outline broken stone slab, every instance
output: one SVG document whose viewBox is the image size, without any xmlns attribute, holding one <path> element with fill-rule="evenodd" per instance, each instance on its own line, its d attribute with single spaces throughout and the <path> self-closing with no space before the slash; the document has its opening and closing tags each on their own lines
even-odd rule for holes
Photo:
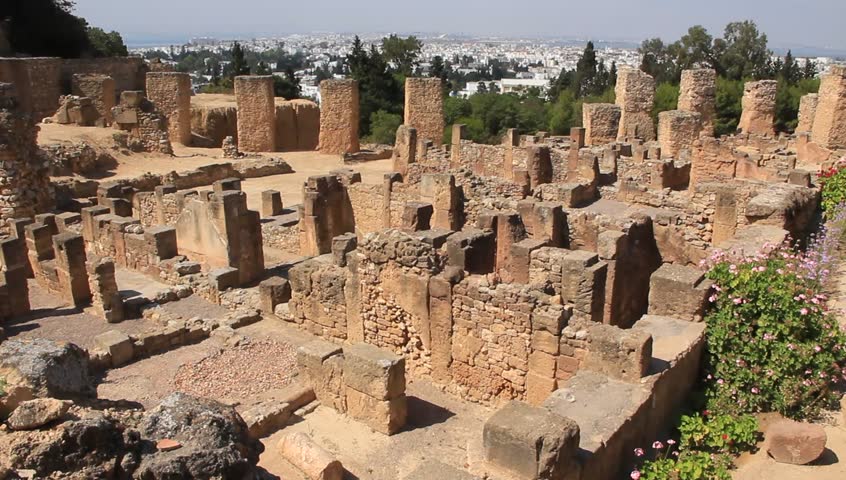
<svg viewBox="0 0 846 480">
<path fill-rule="evenodd" d="M 285 459 L 299 469 L 311 480 L 342 480 L 344 472 L 343 464 L 330 453 L 317 444 L 306 433 L 299 432 L 284 436 L 278 444 L 278 451 Z"/>
<path fill-rule="evenodd" d="M 783 419 L 772 424 L 766 431 L 767 449 L 768 453 L 776 462 L 797 465 L 805 465 L 812 462 L 820 457 L 825 449 L 827 438 L 824 428 L 820 425 L 796 422 L 791 420 Z"/>
<path fill-rule="evenodd" d="M 257 405 L 244 412 L 242 416 L 252 437 L 258 439 L 273 433 L 281 429 L 285 426 L 292 415 L 294 409 L 289 403 L 282 403 L 275 401 L 269 401 Z"/>
<path fill-rule="evenodd" d="M 7 420 L 9 427 L 13 430 L 30 430 L 38 428 L 48 424 L 63 417 L 72 405 L 72 402 L 50 398 L 42 398 L 21 402 L 18 406 Z"/>
</svg>

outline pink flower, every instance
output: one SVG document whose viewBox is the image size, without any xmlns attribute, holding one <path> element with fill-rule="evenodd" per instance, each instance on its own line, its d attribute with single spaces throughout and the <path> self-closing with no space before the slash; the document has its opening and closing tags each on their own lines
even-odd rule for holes
<svg viewBox="0 0 846 480">
<path fill-rule="evenodd" d="M 809 311 L 808 310 L 807 308 L 803 308 L 800 310 L 800 314 L 804 316 L 805 315 L 807 315 Z"/>
<path fill-rule="evenodd" d="M 655 441 L 652 445 L 653 448 L 656 449 L 660 449 L 664 448 L 664 447 L 663 443 L 659 441 Z"/>
<path fill-rule="evenodd" d="M 753 394 L 757 394 L 759 393 L 759 389 L 756 387 L 752 387 L 751 391 Z"/>
<path fill-rule="evenodd" d="M 641 473 L 637 470 L 631 471 L 630 478 L 634 480 L 639 480 L 641 477 Z"/>
<path fill-rule="evenodd" d="M 635 447 L 634 452 L 637 457 L 642 457 L 644 454 L 644 450 L 641 448 L 636 448 Z"/>
<path fill-rule="evenodd" d="M 717 383 L 720 385 L 724 384 L 724 380 L 723 379 L 719 379 L 718 378 Z"/>
<path fill-rule="evenodd" d="M 818 345 L 814 347 L 815 352 L 819 352 L 823 349 Z"/>
<path fill-rule="evenodd" d="M 741 304 L 743 301 L 743 299 L 739 297 L 733 299 L 733 303 L 737 305 L 737 304 Z"/>
<path fill-rule="evenodd" d="M 676 441 L 672 439 L 668 439 L 667 442 L 668 445 L 673 445 L 677 442 Z"/>
</svg>

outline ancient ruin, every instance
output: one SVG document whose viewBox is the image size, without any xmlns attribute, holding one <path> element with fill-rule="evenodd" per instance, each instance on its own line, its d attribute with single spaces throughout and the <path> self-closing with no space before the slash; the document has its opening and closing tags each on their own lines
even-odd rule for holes
<svg viewBox="0 0 846 480">
<path fill-rule="evenodd" d="M 0 437 L 15 455 L 0 454 L 0 467 L 31 470 L 37 479 L 70 470 L 95 479 L 116 462 L 129 478 L 244 478 L 258 467 L 283 478 L 340 479 L 345 470 L 360 479 L 608 480 L 627 477 L 634 450 L 664 433 L 694 387 L 706 339 L 703 318 L 715 287 L 699 263 L 720 250 L 758 251 L 764 243 L 806 238 L 818 222 L 819 172 L 842 156 L 846 143 L 846 69 L 835 67 L 823 77 L 820 94 L 802 98 L 797 134 L 774 136 L 775 81 L 747 82 L 738 134 L 715 138 L 715 71 L 702 69 L 682 71 L 679 109 L 661 112 L 654 124 L 655 80 L 642 71 L 620 68 L 614 104 L 584 104 L 581 126 L 562 136 L 508 129 L 490 145 L 469 141 L 465 125 L 444 125 L 443 87 L 439 78 L 406 78 L 404 119 L 389 157 L 353 164 L 346 155 L 359 152 L 359 86 L 355 80 L 323 80 L 319 101 L 275 99 L 272 76 L 235 76 L 233 94 L 192 94 L 189 76 L 136 62 L 76 65 L 57 59 L 0 59 L 0 96 L 0 369 L 7 395 L 0 396 L 0 411 L 10 427 Z M 45 445 L 78 445 L 96 453 L 51 459 L 27 436 L 38 429 Z M 86 105 L 96 114 L 96 121 L 59 121 Z M 73 84 L 52 83 L 65 70 Z M 75 139 L 55 147 L 58 134 Z"/>
</svg>

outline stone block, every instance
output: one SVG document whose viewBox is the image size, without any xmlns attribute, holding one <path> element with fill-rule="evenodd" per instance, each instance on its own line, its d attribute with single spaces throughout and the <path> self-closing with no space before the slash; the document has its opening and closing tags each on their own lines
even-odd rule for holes
<svg viewBox="0 0 846 480">
<path fill-rule="evenodd" d="M 357 248 L 358 244 L 357 236 L 353 233 L 349 233 L 337 236 L 332 239 L 332 254 L 336 265 L 341 266 L 347 266 L 346 257 L 348 253 L 353 251 Z"/>
<path fill-rule="evenodd" d="M 111 330 L 95 337 L 94 341 L 97 348 L 111 354 L 112 366 L 117 367 L 125 364 L 132 360 L 134 352 L 133 342 L 129 336 L 117 330 Z"/>
<path fill-rule="evenodd" d="M 281 215 L 283 211 L 283 204 L 281 194 L 279 191 L 273 190 L 267 190 L 262 192 L 262 206 L 261 211 L 262 217 L 271 217 Z"/>
<path fill-rule="evenodd" d="M 388 400 L 404 394 L 406 385 L 405 376 L 405 359 L 370 344 L 360 343 L 344 347 L 344 381 L 347 386 L 372 397 L 378 400 Z"/>
<path fill-rule="evenodd" d="M 522 479 L 538 480 L 563 478 L 577 463 L 576 456 L 579 444 L 579 427 L 574 421 L 555 414 L 543 408 L 535 407 L 516 401 L 512 401 L 492 415 L 486 422 L 483 429 L 483 443 L 485 460 L 490 464 Z"/>
<path fill-rule="evenodd" d="M 291 286 L 287 279 L 279 277 L 272 277 L 261 282 L 259 288 L 261 303 L 261 309 L 264 314 L 273 314 L 277 305 L 287 303 L 291 297 Z"/>
<path fill-rule="evenodd" d="M 304 376 L 305 380 L 313 389 L 316 397 L 323 405 L 334 409 L 342 413 L 346 411 L 343 370 L 344 357 L 340 346 L 321 340 L 315 340 L 300 347 L 297 352 L 297 363 L 300 374 Z"/>
<path fill-rule="evenodd" d="M 284 436 L 278 443 L 278 450 L 281 456 L 304 473 L 309 480 L 342 480 L 344 473 L 344 469 L 340 461 L 316 443 L 306 433 L 298 432 Z"/>
<path fill-rule="evenodd" d="M 817 459 L 823 454 L 827 441 L 827 436 L 823 427 L 817 424 L 802 423 L 786 419 L 782 419 L 769 426 L 765 432 L 767 451 L 776 462 L 797 465 L 806 465 Z"/>
<path fill-rule="evenodd" d="M 434 211 L 431 203 L 421 202 L 406 202 L 404 206 L 402 218 L 402 228 L 407 231 L 414 231 L 429 230 L 431 227 L 431 221 Z"/>
<path fill-rule="evenodd" d="M 605 374 L 613 378 L 633 383 L 638 382 L 647 374 L 652 356 L 652 337 L 648 332 L 629 329 L 625 330 L 611 325 L 591 325 L 588 329 L 587 339 L 588 343 L 588 352 L 583 361 L 581 367 L 590 370 Z"/>
<path fill-rule="evenodd" d="M 347 386 L 345 390 L 346 396 L 347 414 L 352 418 L 363 423 L 379 433 L 390 435 L 397 433 L 404 427 L 408 414 L 407 397 L 403 394 L 388 400 L 382 400 L 378 399 Z"/>
<path fill-rule="evenodd" d="M 224 291 L 230 288 L 235 288 L 240 285 L 239 278 L 239 273 L 238 269 L 230 267 L 225 267 L 216 269 L 209 272 L 208 277 L 211 284 L 217 291 Z"/>
<path fill-rule="evenodd" d="M 650 276 L 649 303 L 648 314 L 653 315 L 669 316 L 691 321 L 701 321 L 712 283 L 704 278 L 704 272 L 694 267 L 671 264 L 664 264 Z"/>
</svg>

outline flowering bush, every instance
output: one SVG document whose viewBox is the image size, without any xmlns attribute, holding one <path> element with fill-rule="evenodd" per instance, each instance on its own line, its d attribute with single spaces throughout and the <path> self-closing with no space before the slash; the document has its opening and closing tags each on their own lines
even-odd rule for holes
<svg viewBox="0 0 846 480">
<path fill-rule="evenodd" d="M 843 158 L 832 167 L 820 173 L 819 177 L 822 193 L 822 207 L 825 212 L 829 212 L 838 205 L 846 202 L 846 158 Z"/>
<path fill-rule="evenodd" d="M 754 416 L 750 415 L 735 416 L 731 415 L 712 415 L 706 410 L 703 415 L 683 416 L 679 427 L 681 448 L 712 453 L 725 453 L 736 454 L 754 449 L 759 438 L 758 421 Z"/>
<path fill-rule="evenodd" d="M 828 313 L 822 283 L 831 269 L 821 261 L 825 256 L 824 250 L 806 255 L 796 253 L 786 244 L 765 247 L 764 252 L 756 256 L 734 258 L 721 252 L 711 257 L 708 277 L 715 282 L 714 293 L 710 299 L 714 307 L 706 317 L 707 326 L 706 393 L 710 410 L 728 414 L 736 414 L 765 411 L 777 411 L 787 416 L 797 418 L 815 415 L 821 407 L 829 405 L 836 399 L 831 387 L 846 379 L 846 338 L 833 315 Z M 823 238 L 816 243 L 822 248 L 829 244 Z"/>
<path fill-rule="evenodd" d="M 653 458 L 648 459 L 643 448 L 636 448 L 634 452 L 637 457 L 645 459 L 640 466 L 631 472 L 630 477 L 634 480 L 665 480 L 669 479 L 686 480 L 730 480 L 729 471 L 732 465 L 732 457 L 728 452 L 728 448 L 716 448 L 711 451 L 700 449 L 698 441 L 691 441 L 691 437 L 699 434 L 685 433 L 686 424 L 697 424 L 695 430 L 710 431 L 703 437 L 709 437 L 712 433 L 719 437 L 723 436 L 717 425 L 710 425 L 701 417 L 693 417 L 683 416 L 681 420 L 682 439 L 678 444 L 672 439 L 663 442 L 657 441 L 653 443 L 652 450 Z M 757 435 L 757 422 L 752 418 L 755 431 L 753 435 Z"/>
</svg>

